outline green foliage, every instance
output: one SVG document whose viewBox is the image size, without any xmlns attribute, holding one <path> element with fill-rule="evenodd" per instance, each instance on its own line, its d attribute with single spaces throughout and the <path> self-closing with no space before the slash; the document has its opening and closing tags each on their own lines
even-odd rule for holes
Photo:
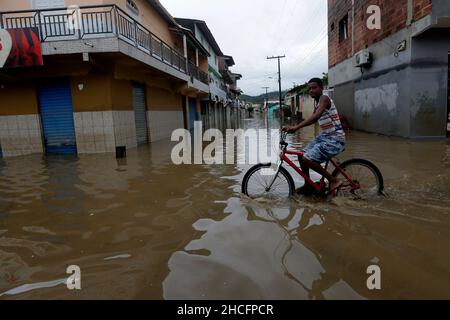
<svg viewBox="0 0 450 320">
<path fill-rule="evenodd" d="M 241 95 L 241 99 L 244 101 L 255 104 L 264 104 L 264 103 L 266 99 L 266 95 L 265 93 L 257 96 L 255 96 Z M 273 91 L 275 92 L 269 92 L 268 95 L 269 100 L 278 100 L 279 98 L 279 92 L 277 91 Z M 284 97 L 285 96 L 287 91 L 283 91 L 282 93 L 282 97 Z"/>
<path fill-rule="evenodd" d="M 325 87 L 327 87 L 329 83 L 328 73 L 323 73 L 323 75 L 322 80 Z"/>
</svg>

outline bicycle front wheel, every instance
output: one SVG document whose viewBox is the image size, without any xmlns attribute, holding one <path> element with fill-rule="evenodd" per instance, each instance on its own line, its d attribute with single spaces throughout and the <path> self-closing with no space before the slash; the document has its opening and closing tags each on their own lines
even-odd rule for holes
<svg viewBox="0 0 450 320">
<path fill-rule="evenodd" d="M 292 177 L 286 169 L 282 167 L 277 171 L 278 167 L 273 164 L 260 164 L 251 168 L 247 173 L 244 178 L 242 186 L 242 193 L 253 199 L 260 198 L 265 198 L 273 200 L 277 200 L 286 199 L 292 197 L 295 191 L 295 185 Z"/>
</svg>

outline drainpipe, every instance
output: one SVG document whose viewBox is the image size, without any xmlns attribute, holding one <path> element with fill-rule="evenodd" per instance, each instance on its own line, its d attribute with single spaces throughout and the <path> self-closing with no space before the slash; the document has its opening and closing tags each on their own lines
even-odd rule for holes
<svg viewBox="0 0 450 320">
<path fill-rule="evenodd" d="M 407 18 L 406 25 L 409 26 L 413 23 L 414 19 L 413 14 L 413 0 L 408 0 L 407 9 Z"/>
<path fill-rule="evenodd" d="M 196 66 L 199 67 L 199 51 L 197 47 L 196 50 Z"/>
<path fill-rule="evenodd" d="M 352 56 L 354 56 L 355 52 L 355 0 L 352 0 Z"/>
<path fill-rule="evenodd" d="M 185 34 L 183 34 L 183 46 L 185 62 L 186 73 L 188 74 L 189 73 L 188 64 L 188 57 L 187 42 L 187 38 Z"/>
</svg>

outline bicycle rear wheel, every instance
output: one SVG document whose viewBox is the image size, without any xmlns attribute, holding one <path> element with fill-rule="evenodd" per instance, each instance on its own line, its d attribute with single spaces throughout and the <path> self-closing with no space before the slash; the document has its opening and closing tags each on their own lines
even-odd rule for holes
<svg viewBox="0 0 450 320">
<path fill-rule="evenodd" d="M 295 191 L 295 185 L 291 175 L 289 173 L 285 168 L 281 167 L 277 175 L 277 166 L 273 164 L 260 164 L 251 168 L 247 173 L 244 178 L 242 186 L 242 193 L 253 199 L 260 198 L 267 198 L 273 200 L 277 200 L 286 199 L 292 197 Z M 270 184 L 275 180 L 275 181 L 270 189 L 269 188 Z"/>
<path fill-rule="evenodd" d="M 344 195 L 348 194 L 355 195 L 362 198 L 366 198 L 371 196 L 384 195 L 384 181 L 380 170 L 372 163 L 366 160 L 360 159 L 352 159 L 341 164 L 340 167 L 348 176 L 352 178 L 351 182 L 337 169 L 333 172 L 333 176 L 345 182 L 341 190 Z M 359 187 L 355 189 L 354 184 L 359 185 Z"/>
</svg>

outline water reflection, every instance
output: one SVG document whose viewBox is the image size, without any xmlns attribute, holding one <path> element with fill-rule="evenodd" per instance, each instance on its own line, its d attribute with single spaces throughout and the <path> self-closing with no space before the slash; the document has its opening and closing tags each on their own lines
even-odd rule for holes
<svg viewBox="0 0 450 320">
<path fill-rule="evenodd" d="M 164 142 L 129 151 L 127 159 L 117 160 L 111 155 L 98 155 L 70 158 L 30 156 L 3 160 L 0 166 L 0 294 L 10 291 L 0 299 L 53 299 L 132 298 L 155 299 L 317 299 L 450 298 L 450 223 L 449 219 L 450 195 L 450 179 L 449 144 L 444 141 L 410 141 L 351 132 L 346 153 L 340 158 L 366 158 L 377 164 L 384 173 L 389 197 L 368 199 L 363 201 L 341 198 L 328 202 L 312 198 L 301 198 L 281 203 L 251 201 L 240 195 L 240 184 L 248 165 L 171 165 L 170 155 L 173 144 Z M 69 292 L 58 280 L 65 278 L 67 265 L 80 265 L 82 272 L 82 291 Z M 378 292 L 368 291 L 366 268 L 372 264 L 380 264 L 383 274 L 383 289 Z M 314 130 L 307 130 L 290 139 L 294 147 L 301 148 L 313 138 Z M 264 119 L 255 118 L 242 121 L 243 128 L 267 128 Z M 279 123 L 269 123 L 270 128 L 279 128 Z M 296 178 L 299 187 L 303 180 Z"/>
</svg>

